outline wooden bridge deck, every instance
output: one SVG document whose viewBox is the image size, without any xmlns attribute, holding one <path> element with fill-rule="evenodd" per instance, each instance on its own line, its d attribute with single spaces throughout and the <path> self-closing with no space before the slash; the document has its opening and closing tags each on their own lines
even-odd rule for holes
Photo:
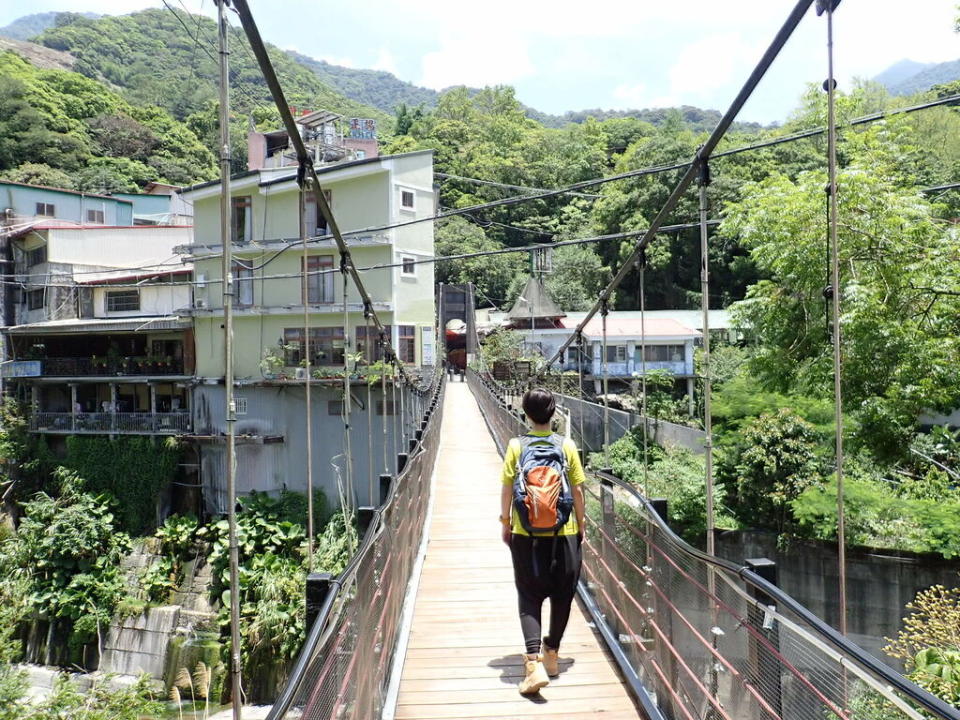
<svg viewBox="0 0 960 720">
<path fill-rule="evenodd" d="M 526 699 L 516 691 L 522 671 L 523 646 L 509 552 L 499 538 L 499 477 L 501 459 L 467 384 L 451 383 L 447 387 L 437 469 L 433 517 L 429 532 L 429 543 L 418 592 L 396 707 L 396 720 L 550 717 L 578 720 L 601 714 L 606 718 L 638 718 L 638 712 L 599 636 L 588 626 L 579 606 L 575 604 L 561 650 L 561 675 L 539 694 Z M 549 600 L 543 609 L 547 624 Z"/>
</svg>

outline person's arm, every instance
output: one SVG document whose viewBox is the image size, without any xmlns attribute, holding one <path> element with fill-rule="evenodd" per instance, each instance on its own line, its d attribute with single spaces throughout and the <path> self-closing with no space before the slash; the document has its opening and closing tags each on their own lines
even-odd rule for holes
<svg viewBox="0 0 960 720">
<path fill-rule="evenodd" d="M 511 538 L 512 529 L 511 518 L 512 490 L 512 486 L 502 485 L 501 488 L 500 513 L 501 523 L 501 537 L 504 543 L 509 546 Z"/>
<path fill-rule="evenodd" d="M 582 541 L 585 536 L 585 504 L 582 484 L 573 485 L 572 492 L 575 513 L 578 529 L 578 534 Z"/>
<path fill-rule="evenodd" d="M 511 538 L 512 528 L 511 515 L 512 505 L 513 483 L 516 472 L 519 455 L 519 443 L 515 440 L 511 440 L 508 444 L 505 454 L 503 467 L 501 475 L 501 493 L 500 502 L 501 536 L 503 542 L 509 546 Z"/>
</svg>

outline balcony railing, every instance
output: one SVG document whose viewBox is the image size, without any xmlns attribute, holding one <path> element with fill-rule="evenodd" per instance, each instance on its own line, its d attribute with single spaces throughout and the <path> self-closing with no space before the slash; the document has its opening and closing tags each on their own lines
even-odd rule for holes
<svg viewBox="0 0 960 720">
<path fill-rule="evenodd" d="M 646 371 L 665 370 L 675 375 L 692 375 L 694 370 L 683 361 L 648 361 L 645 365 Z M 631 377 L 642 372 L 643 366 L 640 362 L 621 362 L 607 362 L 607 372 L 612 377 Z M 598 360 L 583 362 L 583 370 L 585 374 L 599 376 L 603 374 L 603 362 Z M 563 365 L 563 370 L 578 371 L 579 367 L 577 361 L 566 361 Z"/>
<path fill-rule="evenodd" d="M 104 358 L 48 358 L 41 360 L 41 375 L 52 377 L 101 376 L 151 376 L 184 375 L 184 368 L 182 360 L 157 360 L 144 357 Z"/>
<path fill-rule="evenodd" d="M 186 411 L 167 413 L 133 412 L 103 413 L 78 413 L 41 411 L 33 414 L 30 419 L 30 427 L 32 431 L 74 433 L 91 433 L 104 434 L 108 433 L 131 434 L 181 434 L 191 431 L 190 413 Z"/>
</svg>

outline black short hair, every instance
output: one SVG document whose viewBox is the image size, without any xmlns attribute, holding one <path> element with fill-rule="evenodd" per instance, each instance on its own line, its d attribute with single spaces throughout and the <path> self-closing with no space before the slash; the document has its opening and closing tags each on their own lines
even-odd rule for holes
<svg viewBox="0 0 960 720">
<path fill-rule="evenodd" d="M 525 393 L 522 400 L 522 407 L 526 415 L 534 422 L 538 424 L 546 424 L 551 420 L 555 412 L 556 405 L 554 397 L 551 391 L 543 388 L 534 388 Z"/>
</svg>

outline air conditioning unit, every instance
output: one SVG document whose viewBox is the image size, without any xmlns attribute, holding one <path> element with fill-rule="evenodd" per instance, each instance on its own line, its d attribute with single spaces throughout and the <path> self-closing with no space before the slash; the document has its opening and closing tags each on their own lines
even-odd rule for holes
<svg viewBox="0 0 960 720">
<path fill-rule="evenodd" d="M 303 367 L 297 367 L 295 370 L 295 379 L 300 380 L 306 380 L 308 376 L 307 375 L 307 369 Z"/>
<path fill-rule="evenodd" d="M 207 307 L 207 303 L 206 299 L 202 298 L 195 298 L 194 303 L 194 309 L 204 309 Z"/>
</svg>

